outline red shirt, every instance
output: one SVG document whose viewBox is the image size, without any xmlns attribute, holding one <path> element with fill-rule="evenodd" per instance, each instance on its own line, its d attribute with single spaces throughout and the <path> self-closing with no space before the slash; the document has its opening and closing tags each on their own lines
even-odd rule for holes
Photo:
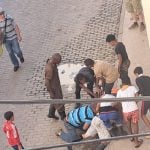
<svg viewBox="0 0 150 150">
<path fill-rule="evenodd" d="M 8 141 L 8 142 L 11 146 L 20 145 L 21 141 L 20 143 L 20 139 L 19 136 L 18 131 L 15 125 L 12 121 L 6 121 L 4 124 L 3 130 L 7 137 Z"/>
</svg>

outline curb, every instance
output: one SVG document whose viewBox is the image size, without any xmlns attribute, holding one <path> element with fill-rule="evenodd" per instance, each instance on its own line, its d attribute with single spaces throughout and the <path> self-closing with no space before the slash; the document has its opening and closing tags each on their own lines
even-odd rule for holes
<svg viewBox="0 0 150 150">
<path fill-rule="evenodd" d="M 126 1 L 122 0 L 122 5 L 120 18 L 120 22 L 118 36 L 118 40 L 121 41 L 122 41 L 123 29 L 124 24 L 125 12 L 125 2 Z"/>
</svg>

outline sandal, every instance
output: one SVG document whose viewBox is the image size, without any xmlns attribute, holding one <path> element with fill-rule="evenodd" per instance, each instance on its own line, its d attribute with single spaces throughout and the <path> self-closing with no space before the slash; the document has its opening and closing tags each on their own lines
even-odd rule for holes
<svg viewBox="0 0 150 150">
<path fill-rule="evenodd" d="M 135 148 L 139 148 L 143 143 L 143 140 L 141 138 L 138 142 L 138 143 L 135 147 Z"/>
</svg>

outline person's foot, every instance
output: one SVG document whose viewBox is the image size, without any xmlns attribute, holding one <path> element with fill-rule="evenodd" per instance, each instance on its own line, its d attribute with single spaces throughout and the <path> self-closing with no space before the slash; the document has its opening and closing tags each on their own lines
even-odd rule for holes
<svg viewBox="0 0 150 150">
<path fill-rule="evenodd" d="M 136 22 L 134 22 L 129 28 L 129 30 L 134 29 L 138 27 L 138 23 Z"/>
<path fill-rule="evenodd" d="M 24 57 L 21 57 L 20 60 L 21 63 L 24 63 Z"/>
<path fill-rule="evenodd" d="M 14 68 L 14 72 L 18 72 L 17 71 L 19 68 L 19 66 L 15 66 Z"/>
<path fill-rule="evenodd" d="M 143 140 L 141 138 L 135 146 L 135 148 L 139 148 L 143 143 Z"/>
<path fill-rule="evenodd" d="M 51 119 L 60 120 L 58 119 L 60 118 L 55 115 L 47 115 L 48 118 L 53 118 Z"/>
<path fill-rule="evenodd" d="M 63 131 L 62 128 L 59 128 L 55 133 L 56 136 L 60 136 L 62 131 Z"/>
<path fill-rule="evenodd" d="M 141 22 L 140 25 L 140 30 L 141 32 L 145 30 L 145 26 L 143 22 Z"/>
</svg>

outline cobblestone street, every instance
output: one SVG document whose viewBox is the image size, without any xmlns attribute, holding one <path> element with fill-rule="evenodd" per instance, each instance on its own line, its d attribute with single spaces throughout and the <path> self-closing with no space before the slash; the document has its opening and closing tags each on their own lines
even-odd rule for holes
<svg viewBox="0 0 150 150">
<path fill-rule="evenodd" d="M 0 0 L 0 4 L 8 13 L 14 17 L 22 32 L 23 40 L 21 44 L 25 59 L 25 63 L 21 65 L 19 71 L 15 73 L 13 71 L 13 66 L 12 66 L 6 50 L 0 60 L 0 94 L 1 100 L 31 100 L 50 99 L 48 94 L 45 89 L 44 84 L 44 68 L 47 58 L 55 52 L 61 52 L 63 59 L 63 63 L 83 63 L 84 58 L 89 58 L 105 60 L 114 64 L 115 58 L 110 47 L 106 44 L 105 40 L 107 33 L 113 33 L 118 34 L 121 10 L 122 6 L 122 0 L 48 0 Z M 20 133 L 23 144 L 27 147 L 42 145 L 46 145 L 62 143 L 61 139 L 55 137 L 55 132 L 64 122 L 51 120 L 46 117 L 49 105 L 0 105 L 0 128 L 2 128 L 3 118 L 3 113 L 7 110 L 12 110 L 15 114 L 16 123 Z M 0 129 L 0 150 L 7 150 L 8 148 L 6 144 L 5 136 Z M 64 94 L 64 98 L 74 98 L 74 91 L 69 93 L 64 86 L 63 88 Z M 69 107 L 67 105 L 66 108 L 70 108 L 70 104 Z M 89 147 L 88 150 L 93 149 Z"/>
</svg>

